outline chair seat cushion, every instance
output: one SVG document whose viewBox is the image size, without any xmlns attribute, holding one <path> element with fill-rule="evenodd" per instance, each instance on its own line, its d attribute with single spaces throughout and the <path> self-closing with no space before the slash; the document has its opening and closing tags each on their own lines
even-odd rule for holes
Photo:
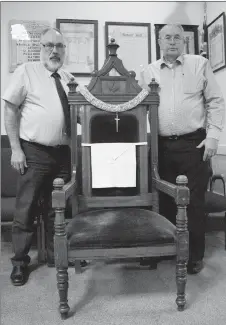
<svg viewBox="0 0 226 325">
<path fill-rule="evenodd" d="M 14 197 L 2 197 L 1 200 L 1 222 L 8 222 L 13 220 L 15 207 L 16 198 Z"/>
<path fill-rule="evenodd" d="M 205 196 L 205 210 L 207 213 L 211 213 L 222 212 L 226 211 L 226 197 L 222 195 L 208 191 Z"/>
<path fill-rule="evenodd" d="M 140 246 L 146 246 L 156 244 L 175 243 L 175 238 L 176 230 L 175 226 L 164 217 L 154 212 L 147 210 L 135 208 L 125 208 L 123 209 L 104 209 L 84 212 L 77 215 L 71 220 L 69 222 L 67 226 L 67 232 L 69 247 L 69 249 L 90 248 L 108 248 Z"/>
</svg>

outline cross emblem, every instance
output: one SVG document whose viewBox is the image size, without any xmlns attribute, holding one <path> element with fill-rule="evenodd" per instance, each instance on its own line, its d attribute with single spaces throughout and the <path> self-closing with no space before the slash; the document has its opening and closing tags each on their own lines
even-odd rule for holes
<svg viewBox="0 0 226 325">
<path fill-rule="evenodd" d="M 120 120 L 118 116 L 118 113 L 116 113 L 115 122 L 116 120 L 116 132 L 118 132 L 118 124 Z"/>
</svg>

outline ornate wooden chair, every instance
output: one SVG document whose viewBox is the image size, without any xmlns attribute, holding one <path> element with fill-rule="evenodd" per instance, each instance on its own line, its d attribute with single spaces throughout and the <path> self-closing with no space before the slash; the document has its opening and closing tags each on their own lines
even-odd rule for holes
<svg viewBox="0 0 226 325">
<path fill-rule="evenodd" d="M 188 259 L 188 238 L 186 209 L 189 202 L 189 190 L 186 186 L 187 178 L 182 175 L 177 177 L 176 186 L 158 178 L 158 149 L 157 113 L 159 101 L 157 89 L 158 85 L 154 80 L 149 85 L 150 91 L 142 90 L 135 79 L 135 73 L 126 70 L 116 53 L 118 46 L 113 39 L 108 46 L 109 50 L 109 55 L 100 71 L 94 72 L 90 84 L 86 87 L 79 87 L 79 93 L 76 89 L 78 84 L 72 80 L 69 84 L 70 89 L 69 96 L 72 129 L 71 148 L 72 179 L 68 184 L 64 184 L 63 179 L 55 179 L 52 197 L 52 204 L 55 211 L 55 224 L 54 247 L 55 264 L 57 272 L 57 282 L 60 300 L 59 310 L 62 318 L 66 318 L 69 311 L 68 298 L 68 262 L 86 259 L 90 260 L 112 258 L 176 256 L 176 274 L 177 296 L 176 301 L 179 311 L 183 310 L 186 302 L 185 291 L 187 272 L 186 266 Z M 94 187 L 94 175 L 96 171 L 92 168 L 93 158 L 92 148 L 101 142 L 108 142 L 109 147 L 114 143 L 126 142 L 136 147 L 135 186 L 116 186 L 100 188 Z M 158 191 L 162 191 L 175 199 L 177 206 L 177 220 L 176 227 L 158 213 Z M 149 120 L 151 132 L 151 147 L 150 154 L 152 179 L 151 190 L 148 189 L 148 156 L 147 133 L 147 111 L 149 115 Z M 72 218 L 66 226 L 65 215 L 66 202 L 70 197 L 72 201 Z M 77 133 L 77 116 L 81 123 L 81 162 L 78 158 Z M 76 174 L 80 163 L 81 175 Z M 112 158 L 114 160 L 118 159 L 119 155 Z"/>
</svg>

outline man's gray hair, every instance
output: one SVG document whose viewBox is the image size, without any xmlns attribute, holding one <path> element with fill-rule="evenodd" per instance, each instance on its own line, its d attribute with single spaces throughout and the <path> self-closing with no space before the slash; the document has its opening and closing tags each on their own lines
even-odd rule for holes
<svg viewBox="0 0 226 325">
<path fill-rule="evenodd" d="M 183 25 L 177 24 L 167 24 L 163 26 L 159 32 L 159 38 L 161 38 L 163 33 L 164 32 L 166 28 L 171 27 L 175 27 L 179 29 L 181 29 L 179 30 L 183 33 L 181 34 L 184 34 L 184 30 L 182 26 Z"/>
<path fill-rule="evenodd" d="M 41 33 L 41 37 L 40 37 L 41 39 L 43 35 L 44 36 L 47 32 L 54 30 L 61 34 L 63 36 L 62 32 L 58 29 L 56 28 L 50 27 L 48 27 L 44 29 Z"/>
</svg>

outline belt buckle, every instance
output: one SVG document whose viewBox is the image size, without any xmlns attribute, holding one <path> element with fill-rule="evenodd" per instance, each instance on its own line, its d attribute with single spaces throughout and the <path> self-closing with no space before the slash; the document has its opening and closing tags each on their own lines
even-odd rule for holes
<svg viewBox="0 0 226 325">
<path fill-rule="evenodd" d="M 171 140 L 177 140 L 178 138 L 178 136 L 177 135 L 173 135 L 168 138 Z"/>
</svg>

